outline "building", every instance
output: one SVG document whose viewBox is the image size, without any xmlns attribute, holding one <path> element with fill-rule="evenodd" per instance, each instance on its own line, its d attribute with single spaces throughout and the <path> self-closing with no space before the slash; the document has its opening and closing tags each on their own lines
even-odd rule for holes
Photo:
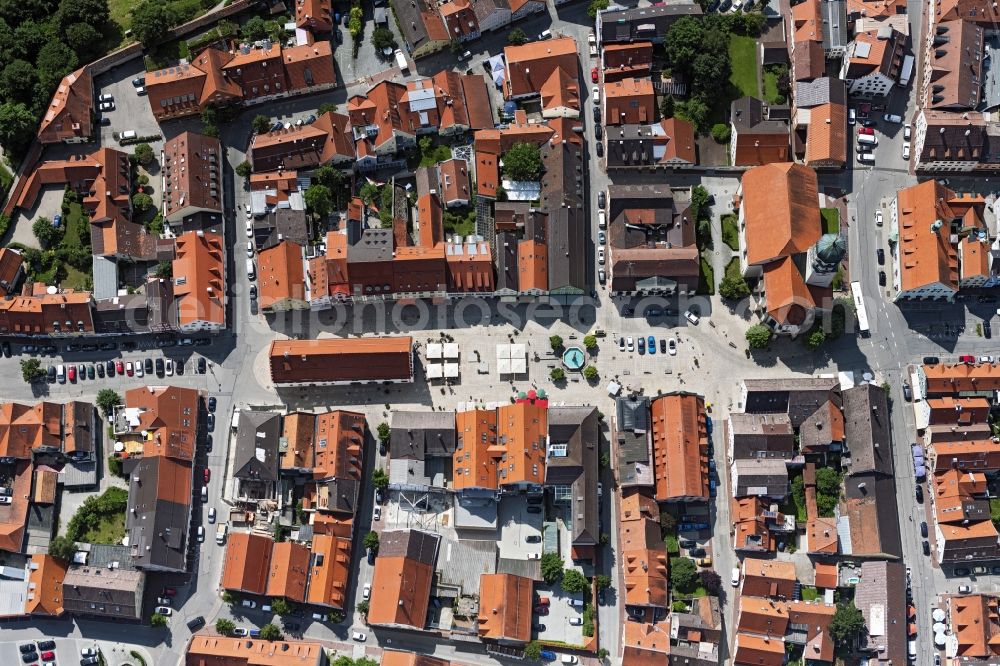
<svg viewBox="0 0 1000 666">
<path fill-rule="evenodd" d="M 16 296 L 25 276 L 25 271 L 21 253 L 18 249 L 4 247 L 6 248 L 0 248 L 0 298 L 5 298 L 8 296 Z"/>
<path fill-rule="evenodd" d="M 258 301 L 263 312 L 280 312 L 298 309 L 308 309 L 309 302 L 306 298 L 305 261 L 303 254 L 303 246 L 291 240 L 281 240 L 275 245 L 259 252 L 257 269 L 259 290 Z"/>
<path fill-rule="evenodd" d="M 790 461 L 795 455 L 795 434 L 787 414 L 760 414 L 735 412 L 730 414 L 727 424 L 726 432 L 730 456 L 734 459 L 767 458 L 778 458 Z"/>
<path fill-rule="evenodd" d="M 906 49 L 906 37 L 889 26 L 885 26 L 877 31 L 857 32 L 854 39 L 849 45 L 841 66 L 840 78 L 846 81 L 848 92 L 852 96 L 867 97 L 886 97 L 898 81 Z"/>
<path fill-rule="evenodd" d="M 556 406 L 548 409 L 548 433 L 545 469 L 545 486 L 550 489 L 553 504 L 569 506 L 568 513 L 571 517 L 567 522 L 574 560 L 593 560 L 600 540 L 599 453 L 599 430 L 597 409 L 593 407 Z M 503 467 L 502 459 L 498 466 Z"/>
<path fill-rule="evenodd" d="M 703 14 L 701 7 L 697 3 L 680 2 L 667 5 L 603 11 L 599 14 L 597 22 L 597 40 L 602 45 L 648 41 L 657 44 L 664 40 L 671 25 L 683 16 L 699 16 Z"/>
<path fill-rule="evenodd" d="M 310 567 L 305 601 L 310 604 L 341 610 L 346 609 L 351 572 L 350 567 L 352 544 L 351 539 L 330 534 L 314 534 L 310 552 Z M 318 524 L 314 522 L 314 531 Z"/>
<path fill-rule="evenodd" d="M 273 341 L 269 350 L 271 379 L 277 385 L 286 387 L 299 386 L 338 385 L 375 382 L 411 382 L 413 378 L 413 348 L 412 337 L 394 337 L 350 339 L 293 340 Z"/>
<path fill-rule="evenodd" d="M 606 158 L 607 170 L 656 168 L 673 169 L 693 166 L 698 163 L 697 152 L 693 126 L 685 120 L 675 117 L 651 124 L 630 124 L 608 127 L 606 133 L 607 150 Z"/>
<path fill-rule="evenodd" d="M 620 552 L 625 590 L 623 597 L 627 613 L 632 617 L 644 618 L 649 610 L 657 613 L 669 607 L 668 580 L 668 560 L 665 543 L 661 536 L 659 508 L 654 499 L 639 493 L 621 499 Z"/>
<path fill-rule="evenodd" d="M 963 660 L 988 660 L 1000 655 L 1000 605 L 997 597 L 979 594 L 962 596 L 949 596 L 946 601 L 951 627 L 956 645 L 956 656 Z"/>
<path fill-rule="evenodd" d="M 791 158 L 790 141 L 789 109 L 785 106 L 767 106 L 762 100 L 752 97 L 743 97 L 731 102 L 731 116 L 730 161 L 735 166 L 759 166 L 764 164 L 789 162 Z"/>
<path fill-rule="evenodd" d="M 606 44 L 601 53 L 604 81 L 609 82 L 636 77 L 641 78 L 649 75 L 652 69 L 653 43 L 646 41 L 641 42 Z"/>
<path fill-rule="evenodd" d="M 350 119 L 346 115 L 330 112 L 322 114 L 312 123 L 288 127 L 274 127 L 271 131 L 253 136 L 247 157 L 256 172 L 283 172 L 287 170 L 304 169 L 328 164 L 338 168 L 349 168 L 353 166 L 358 156 L 355 149 L 355 140 L 350 127 Z"/>
<path fill-rule="evenodd" d="M 221 636 L 200 634 L 192 636 L 187 648 L 184 662 L 185 666 L 293 666 L 325 666 L 329 663 L 326 651 L 320 643 L 284 640 L 276 642 L 249 638 L 238 640 Z"/>
<path fill-rule="evenodd" d="M 709 498 L 708 439 L 704 398 L 693 393 L 680 392 L 668 394 L 655 398 L 651 403 L 651 425 L 656 497 L 659 502 L 707 502 Z"/>
<path fill-rule="evenodd" d="M 44 554 L 33 554 L 28 565 L 28 586 L 24 610 L 24 614 L 38 616 L 59 617 L 65 612 L 63 588 L 68 566 L 63 560 Z"/>
<path fill-rule="evenodd" d="M 630 395 L 616 397 L 616 406 L 614 435 L 617 440 L 618 459 L 617 466 L 619 483 L 622 488 L 642 487 L 653 488 L 655 483 L 652 461 L 650 426 L 650 406 L 649 397 Z"/>
<path fill-rule="evenodd" d="M 330 33 L 333 29 L 333 14 L 330 0 L 295 0 L 295 19 L 296 29 L 307 30 L 315 35 L 324 35 Z"/>
<path fill-rule="evenodd" d="M 223 564 L 223 570 L 220 585 L 223 589 L 257 595 L 263 595 L 267 589 L 270 576 L 273 539 L 260 534 L 234 531 L 228 537 Z"/>
<path fill-rule="evenodd" d="M 995 124 L 989 122 L 979 113 L 940 111 L 925 108 L 918 111 L 913 127 L 913 151 L 916 161 L 915 166 L 918 173 L 949 172 L 966 173 L 974 171 L 995 171 L 1000 168 L 1000 135 Z"/>
<path fill-rule="evenodd" d="M 689 664 L 693 666 L 716 666 L 720 660 L 719 645 L 725 638 L 723 633 L 719 600 L 715 597 L 702 597 L 691 600 L 691 612 L 671 612 L 670 617 L 670 646 L 669 651 L 671 664 Z"/>
<path fill-rule="evenodd" d="M 275 413 L 251 410 L 242 410 L 239 415 L 239 423 L 232 457 L 232 495 L 237 501 L 251 503 L 274 499 L 277 488 L 279 472 L 279 441 L 282 435 L 281 416 Z"/>
<path fill-rule="evenodd" d="M 412 529 L 397 531 L 382 531 L 379 555 L 376 559 L 368 618 L 370 625 L 415 629 L 424 629 L 427 613 L 441 536 L 435 534 Z"/>
<path fill-rule="evenodd" d="M 782 501 L 788 492 L 788 473 L 785 461 L 778 459 L 750 459 L 748 460 L 735 460 L 732 464 L 732 475 L 735 497 L 754 496 Z"/>
<path fill-rule="evenodd" d="M 94 87 L 91 67 L 87 65 L 70 73 L 63 77 L 46 110 L 37 133 L 39 142 L 44 145 L 58 143 L 82 143 L 90 140 L 93 133 L 94 101 Z"/>
<path fill-rule="evenodd" d="M 883 666 L 907 660 L 908 622 L 906 603 L 906 580 L 903 562 L 868 561 L 861 564 L 860 580 L 855 588 L 855 604 L 865 617 L 866 631 L 858 641 L 858 648 L 872 655 L 868 658 Z"/>
<path fill-rule="evenodd" d="M 504 57 L 506 64 L 506 73 L 504 85 L 504 98 L 515 100 L 531 98 L 540 95 L 547 88 L 559 89 L 562 85 L 575 89 L 578 100 L 579 80 L 579 62 L 576 41 L 571 36 L 561 38 L 532 42 L 519 46 L 507 46 L 504 50 Z M 547 106 L 543 104 L 543 115 Z M 551 102 L 558 105 L 558 99 Z M 579 112 L 578 101 L 576 107 Z"/>
<path fill-rule="evenodd" d="M 435 2 L 430 4 L 424 0 L 391 0 L 391 5 L 410 56 L 416 60 L 446 48 L 450 42 L 450 36 Z"/>
<path fill-rule="evenodd" d="M 93 333 L 95 329 L 92 308 L 93 303 L 92 294 L 85 292 L 66 291 L 53 294 L 21 296 L 0 300 L 0 333 L 6 334 L 40 336 L 66 336 Z"/>
<path fill-rule="evenodd" d="M 133 467 L 130 477 L 126 531 L 133 561 L 136 567 L 148 571 L 184 572 L 186 568 L 187 541 L 191 512 L 193 470 L 191 463 L 160 455 L 143 456 Z"/>
<path fill-rule="evenodd" d="M 165 143 L 162 152 L 163 204 L 163 216 L 170 224 L 179 225 L 186 218 L 200 212 L 222 214 L 222 171 L 221 146 L 220 139 L 190 132 L 183 132 Z"/>
<path fill-rule="evenodd" d="M 628 125 L 643 125 L 652 123 L 656 116 L 656 98 L 651 79 L 647 77 L 618 80 L 611 82 L 606 81 L 603 90 L 604 121 L 607 126 Z"/>
<path fill-rule="evenodd" d="M 844 238 L 836 234 L 823 234 L 818 201 L 818 180 L 815 172 L 809 167 L 790 163 L 775 163 L 753 168 L 744 174 L 741 186 L 743 197 L 739 213 L 741 267 L 746 278 L 762 277 L 755 307 L 763 322 L 777 332 L 794 336 L 810 328 L 818 313 L 829 310 L 832 306 L 831 284 L 841 261 L 847 252 Z"/>
<path fill-rule="evenodd" d="M 481 639 L 496 642 L 502 645 L 523 645 L 531 640 L 532 630 L 532 616 L 534 600 L 532 579 L 511 574 L 497 573 L 495 574 L 483 574 L 480 579 L 479 600 L 478 632 Z"/>
<path fill-rule="evenodd" d="M 226 325 L 225 255 L 222 236 L 213 232 L 199 231 L 189 231 L 176 239 L 175 257 L 172 263 L 174 310 L 176 314 L 176 330 L 184 332 L 221 331 Z"/>
<path fill-rule="evenodd" d="M 116 566 L 71 566 L 66 572 L 63 582 L 63 606 L 66 612 L 75 616 L 90 616 L 113 620 L 140 621 L 143 616 L 143 602 L 146 578 L 145 572 L 134 570 L 125 559 Z"/>
</svg>

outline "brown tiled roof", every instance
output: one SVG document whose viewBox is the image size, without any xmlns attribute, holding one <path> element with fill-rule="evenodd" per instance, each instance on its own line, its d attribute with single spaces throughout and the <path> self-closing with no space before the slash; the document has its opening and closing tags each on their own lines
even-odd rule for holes
<svg viewBox="0 0 1000 666">
<path fill-rule="evenodd" d="M 456 491 L 471 488 L 496 489 L 498 480 L 497 473 L 499 456 L 493 447 L 497 447 L 497 436 L 496 432 L 497 414 L 496 410 L 482 410 L 478 409 L 456 413 L 457 446 L 453 456 L 453 484 Z"/>
<path fill-rule="evenodd" d="M 193 212 L 201 210 L 216 212 L 222 212 L 222 179 L 221 146 L 218 139 L 191 132 L 183 132 L 164 144 L 162 171 L 167 183 L 164 193 L 164 216 L 172 220 L 189 210 Z"/>
<path fill-rule="evenodd" d="M 46 110 L 38 131 L 38 138 L 41 143 L 47 144 L 90 137 L 93 131 L 92 116 L 94 109 L 94 89 L 91 68 L 87 65 L 63 77 Z"/>
<path fill-rule="evenodd" d="M 810 312 L 832 296 L 831 290 L 813 287 L 806 284 L 804 278 L 790 255 L 764 266 L 763 281 L 767 304 L 767 314 L 780 324 L 800 326 L 805 323 Z"/>
<path fill-rule="evenodd" d="M 651 422 L 657 501 L 668 501 L 702 499 L 707 500 L 709 495 L 708 474 L 707 436 L 704 399 L 700 396 L 688 393 L 667 394 L 654 399 L 651 404 Z"/>
<path fill-rule="evenodd" d="M 647 78 L 633 78 L 606 83 L 603 89 L 605 114 L 605 124 L 610 125 L 633 124 L 645 124 L 652 123 L 655 118 L 655 95 L 651 79 Z"/>
<path fill-rule="evenodd" d="M 353 381 L 370 380 L 412 380 L 412 338 L 405 336 L 391 337 L 350 339 L 332 338 L 316 340 L 277 340 L 272 342 L 269 354 L 272 381 L 276 383 Z"/>
<path fill-rule="evenodd" d="M 445 246 L 449 291 L 453 293 L 460 292 L 493 292 L 495 288 L 494 266 L 490 244 L 484 241 L 454 243 L 450 242 Z"/>
<path fill-rule="evenodd" d="M 948 225 L 955 215 L 948 202 L 955 197 L 954 193 L 934 179 L 899 191 L 897 197 L 899 244 L 898 250 L 901 292 L 918 289 L 939 283 L 950 290 L 957 290 L 958 270 L 957 252 L 950 242 Z M 943 222 L 940 229 L 935 230 L 931 226 L 938 220 Z"/>
<path fill-rule="evenodd" d="M 847 155 L 847 111 L 845 105 L 837 102 L 832 102 L 811 108 L 810 119 L 807 135 L 805 161 L 806 165 L 827 166 L 842 166 L 846 163 Z"/>
<path fill-rule="evenodd" d="M 974 365 L 962 364 L 941 364 L 930 366 L 921 366 L 921 370 L 926 379 L 927 392 L 929 395 L 967 392 L 1000 390 L 1000 364 L 992 363 Z"/>
<path fill-rule="evenodd" d="M 576 42 L 571 36 L 563 38 L 532 42 L 519 46 L 509 46 L 504 49 L 505 60 L 507 64 L 507 79 L 505 85 L 505 97 L 527 95 L 539 91 L 542 85 L 551 75 L 556 68 L 563 68 L 573 79 L 578 79 L 579 63 Z"/>
<path fill-rule="evenodd" d="M 62 449 L 62 405 L 43 401 L 30 406 L 12 402 L 0 404 L 0 458 L 30 459 L 32 451 L 48 448 Z"/>
<path fill-rule="evenodd" d="M 331 86 L 337 84 L 332 52 L 331 40 L 323 39 L 310 44 L 305 44 L 282 49 L 281 54 L 289 90 L 293 91 L 311 88 L 317 86 Z"/>
<path fill-rule="evenodd" d="M 498 573 L 494 574 L 483 574 L 480 578 L 478 627 L 479 638 L 499 641 L 530 642 L 532 635 L 533 591 L 533 583 L 532 579 L 512 574 Z"/>
<path fill-rule="evenodd" d="M 271 552 L 269 576 L 267 580 L 266 595 L 273 597 L 284 597 L 291 600 L 301 602 L 305 601 L 306 585 L 310 563 L 310 549 L 301 544 L 287 541 L 274 544 Z"/>
<path fill-rule="evenodd" d="M 29 587 L 25 604 L 25 614 L 40 615 L 57 617 L 63 615 L 63 583 L 69 565 L 64 561 L 46 554 L 34 554 L 31 558 L 28 581 Z"/>
<path fill-rule="evenodd" d="M 371 625 L 405 626 L 422 629 L 425 625 L 439 542 L 439 535 L 413 530 L 383 532 L 379 555 L 375 562 L 368 620 Z"/>
<path fill-rule="evenodd" d="M 37 466 L 35 469 L 35 488 L 32 500 L 34 504 L 54 504 L 56 499 L 58 471 L 47 466 Z"/>
<path fill-rule="evenodd" d="M 451 666 L 451 662 L 441 658 L 418 654 L 410 652 L 403 652 L 391 650 L 384 650 L 380 666 Z"/>
<path fill-rule="evenodd" d="M 604 45 L 602 54 L 604 71 L 603 75 L 606 82 L 649 73 L 652 66 L 653 46 L 652 42 L 642 41 L 640 42 Z"/>
<path fill-rule="evenodd" d="M 308 412 L 293 412 L 283 416 L 283 436 L 288 443 L 287 447 L 282 457 L 281 469 L 312 468 L 315 456 L 315 429 L 316 415 Z"/>
<path fill-rule="evenodd" d="M 734 166 L 754 166 L 778 162 L 788 162 L 790 158 L 790 127 L 788 122 L 781 120 L 771 120 L 766 118 L 763 100 L 751 97 L 744 97 L 733 101 L 731 108 L 731 118 L 734 131 L 735 151 Z"/>
<path fill-rule="evenodd" d="M 951 627 L 957 642 L 957 656 L 963 660 L 976 659 L 988 659 L 1000 655 L 1000 600 L 995 596 L 977 594 L 965 596 L 953 596 L 947 599 L 950 611 Z"/>
<path fill-rule="evenodd" d="M 200 634 L 192 636 L 185 655 L 185 666 L 321 666 L 327 662 L 325 649 L 321 643 L 315 642 L 282 640 L 277 642 L 246 638 L 239 639 L 215 635 Z"/>
<path fill-rule="evenodd" d="M 822 236 L 818 199 L 818 181 L 815 171 L 808 167 L 792 163 L 776 163 L 753 168 L 745 172 L 742 183 L 747 245 L 747 261 L 750 265 L 765 264 L 778 258 L 807 251 Z"/>
<path fill-rule="evenodd" d="M 172 386 L 146 386 L 127 391 L 125 395 L 125 406 L 137 409 L 138 425 L 130 431 L 134 434 L 143 434 L 143 456 L 165 455 L 186 461 L 193 460 L 196 443 L 199 394 L 195 389 Z"/>
<path fill-rule="evenodd" d="M 928 52 L 928 62 L 930 81 L 927 87 L 926 108 L 931 109 L 960 110 L 976 108 L 979 103 L 983 77 L 981 57 L 984 51 L 984 27 L 969 20 L 948 21 L 935 26 L 935 41 Z"/>
<path fill-rule="evenodd" d="M 173 262 L 174 297 L 178 324 L 184 326 L 204 322 L 221 328 L 225 326 L 225 296 L 226 292 L 223 243 L 221 235 L 212 232 L 190 231 L 178 237 L 176 241 L 176 256 Z"/>
<path fill-rule="evenodd" d="M 567 109 L 573 109 L 578 110 L 580 106 L 580 99 L 578 77 L 561 67 L 556 67 L 539 87 L 543 113 L 549 111 L 555 114 L 561 114 Z"/>
<path fill-rule="evenodd" d="M 832 518 L 816 517 L 807 521 L 806 528 L 806 533 L 808 541 L 808 553 L 813 554 L 821 554 L 834 555 L 838 553 L 838 536 L 836 519 Z"/>
<path fill-rule="evenodd" d="M 0 248 L 0 299 L 9 295 L 14 295 L 11 291 L 22 271 L 22 258 L 20 252 L 13 248 L 6 248 Z"/>
<path fill-rule="evenodd" d="M 267 587 L 272 551 L 273 540 L 265 536 L 246 532 L 233 532 L 229 535 L 224 558 L 221 585 L 222 589 L 240 591 L 252 594 L 264 594 Z"/>
<path fill-rule="evenodd" d="M 497 409 L 497 432 L 498 446 L 504 449 L 507 459 L 504 464 L 498 465 L 499 485 L 524 483 L 542 484 L 545 478 L 546 442 L 548 434 L 547 406 L 526 401 L 511 405 L 504 405 Z"/>
<path fill-rule="evenodd" d="M 795 583 L 797 579 L 794 564 L 788 561 L 745 558 L 743 565 L 743 582 L 741 592 L 744 596 L 751 596 L 792 599 Z"/>
<path fill-rule="evenodd" d="M 440 199 L 447 205 L 454 201 L 467 201 L 471 200 L 469 189 L 469 178 L 468 163 L 463 159 L 456 158 L 445 161 L 438 165 L 440 176 L 439 180 L 441 187 Z"/>
<path fill-rule="evenodd" d="M 92 332 L 94 328 L 92 313 L 92 298 L 89 292 L 62 292 L 54 295 L 32 296 L 19 296 L 8 299 L 0 300 L 0 333 L 47 334 L 62 332 Z"/>
<path fill-rule="evenodd" d="M 28 460 L 19 460 L 13 465 L 12 494 L 12 504 L 0 504 L 0 551 L 6 551 L 15 553 L 22 552 L 28 516 L 29 500 L 32 478 L 32 463 Z"/>
<path fill-rule="evenodd" d="M 339 157 L 343 160 L 355 161 L 354 141 L 347 135 L 348 116 L 329 112 L 320 116 L 313 123 L 255 135 L 251 147 L 251 158 L 255 171 L 268 170 L 306 168 L 328 163 Z"/>
<path fill-rule="evenodd" d="M 328 534 L 314 534 L 311 550 L 311 568 L 307 598 L 307 602 L 344 610 L 348 592 L 347 589 L 350 578 L 351 540 Z"/>
<path fill-rule="evenodd" d="M 261 308 L 266 310 L 281 304 L 305 303 L 305 280 L 303 262 L 302 247 L 293 241 L 283 240 L 276 245 L 260 252 L 258 258 L 259 303 Z"/>
<path fill-rule="evenodd" d="M 333 19 L 330 0 L 295 0 L 296 28 L 306 29 L 316 33 L 326 33 L 331 31 L 333 27 Z"/>
</svg>

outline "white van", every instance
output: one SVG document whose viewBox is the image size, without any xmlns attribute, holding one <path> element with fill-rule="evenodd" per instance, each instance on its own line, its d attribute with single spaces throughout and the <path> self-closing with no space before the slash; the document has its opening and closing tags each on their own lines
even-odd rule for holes
<svg viewBox="0 0 1000 666">
<path fill-rule="evenodd" d="M 874 146 L 878 146 L 878 140 L 876 136 L 869 134 L 859 134 L 857 137 L 858 142 L 864 144 L 869 144 Z"/>
<path fill-rule="evenodd" d="M 579 663 L 578 658 L 574 655 L 562 655 L 561 660 L 561 664 L 575 664 Z"/>
<path fill-rule="evenodd" d="M 914 640 L 909 640 L 908 643 L 908 656 L 911 661 L 916 661 L 917 655 L 917 642 Z"/>
<path fill-rule="evenodd" d="M 126 140 L 132 140 L 137 138 L 137 133 L 133 130 L 128 130 L 121 133 L 119 141 Z"/>
<path fill-rule="evenodd" d="M 255 279 L 255 267 L 253 259 L 246 259 L 246 267 L 248 278 Z"/>
<path fill-rule="evenodd" d="M 857 156 L 858 161 L 863 163 L 870 164 L 875 164 L 875 158 L 874 153 L 858 153 Z"/>
<path fill-rule="evenodd" d="M 604 230 L 607 228 L 606 216 L 605 211 L 599 209 L 598 213 L 599 229 Z"/>
<path fill-rule="evenodd" d="M 394 53 L 395 60 L 397 65 L 403 74 L 408 73 L 408 63 L 404 54 L 401 49 L 396 49 Z"/>
<path fill-rule="evenodd" d="M 66 382 L 66 377 L 64 365 L 58 364 L 56 370 L 56 375 L 58 383 L 62 384 Z"/>
</svg>

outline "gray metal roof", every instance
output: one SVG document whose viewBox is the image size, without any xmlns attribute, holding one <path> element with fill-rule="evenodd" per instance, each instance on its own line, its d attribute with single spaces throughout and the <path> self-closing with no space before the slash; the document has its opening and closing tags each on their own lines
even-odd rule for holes
<svg viewBox="0 0 1000 666">
<path fill-rule="evenodd" d="M 240 413 L 238 430 L 234 451 L 233 476 L 237 478 L 267 481 L 276 481 L 278 477 L 278 445 L 282 432 L 280 415 L 275 413 L 244 410 Z"/>
<path fill-rule="evenodd" d="M 92 256 L 93 278 L 93 295 L 95 300 L 108 299 L 116 297 L 118 289 L 117 262 L 112 259 L 98 255 Z"/>
<path fill-rule="evenodd" d="M 890 429 L 890 416 L 886 392 L 879 387 L 865 383 L 843 392 L 845 424 L 845 445 L 850 454 L 848 470 L 851 475 L 867 472 L 874 472 L 890 476 L 894 475 Z"/>
</svg>

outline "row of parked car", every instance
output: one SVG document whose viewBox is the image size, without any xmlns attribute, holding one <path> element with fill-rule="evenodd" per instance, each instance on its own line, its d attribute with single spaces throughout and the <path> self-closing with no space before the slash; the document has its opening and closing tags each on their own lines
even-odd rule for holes
<svg viewBox="0 0 1000 666">
<path fill-rule="evenodd" d="M 37 666 L 38 660 L 42 659 L 42 666 L 56 666 L 56 643 L 52 639 L 19 644 L 22 662 L 30 666 Z M 80 662 L 81 666 L 92 666 L 100 663 L 99 650 L 94 647 L 80 649 Z"/>
<path fill-rule="evenodd" d="M 112 378 L 118 375 L 142 377 L 155 374 L 159 378 L 184 374 L 185 363 L 168 358 L 147 358 L 142 361 L 124 361 L 120 359 L 94 363 L 66 364 L 50 365 L 47 370 L 48 383 L 76 383 L 77 381 L 92 380 L 99 378 Z M 199 357 L 196 362 L 196 374 L 204 374 L 207 370 L 207 363 L 204 357 Z"/>
</svg>

